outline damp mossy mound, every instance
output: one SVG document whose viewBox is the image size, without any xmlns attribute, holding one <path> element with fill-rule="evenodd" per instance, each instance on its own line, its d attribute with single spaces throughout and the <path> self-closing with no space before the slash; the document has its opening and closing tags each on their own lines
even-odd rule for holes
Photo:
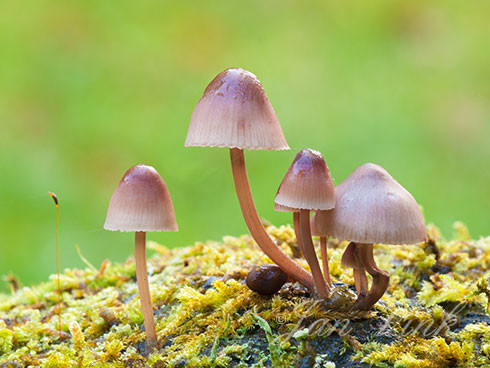
<svg viewBox="0 0 490 368">
<path fill-rule="evenodd" d="M 375 246 L 375 255 L 380 267 L 391 273 L 389 290 L 370 312 L 355 312 L 351 308 L 354 299 L 352 271 L 341 266 L 340 261 L 346 242 L 328 241 L 330 269 L 335 288 L 330 302 L 317 301 L 298 283 L 287 283 L 278 294 L 270 297 L 260 296 L 248 289 L 243 280 L 252 266 L 270 262 L 249 236 L 225 237 L 222 242 L 198 243 L 190 247 L 171 250 L 153 243 L 148 246 L 157 253 L 148 260 L 150 284 L 159 343 L 156 349 L 149 351 L 146 346 L 133 260 L 120 264 L 103 263 L 99 269 L 93 268 L 67 270 L 61 275 L 62 298 L 62 338 L 58 331 L 56 278 L 37 286 L 20 288 L 9 295 L 0 295 L 0 367 L 347 367 L 490 367 L 490 319 L 488 315 L 490 292 L 486 281 L 490 278 L 490 238 L 471 240 L 464 225 L 457 224 L 455 239 L 444 241 L 435 227 L 429 226 L 430 240 L 425 244 L 406 246 Z M 288 226 L 277 228 L 270 225 L 267 230 L 284 251 L 306 268 L 306 263 L 299 255 L 293 230 Z"/>
</svg>

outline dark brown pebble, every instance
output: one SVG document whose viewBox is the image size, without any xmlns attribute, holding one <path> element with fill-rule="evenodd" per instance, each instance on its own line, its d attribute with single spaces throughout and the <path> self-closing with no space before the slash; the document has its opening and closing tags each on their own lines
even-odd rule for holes
<svg viewBox="0 0 490 368">
<path fill-rule="evenodd" d="M 281 289 L 281 288 L 286 282 L 288 278 L 287 274 L 276 265 L 268 264 L 256 267 L 247 275 L 246 282 L 247 286 L 252 290 L 262 295 L 270 295 L 275 293 Z"/>
</svg>

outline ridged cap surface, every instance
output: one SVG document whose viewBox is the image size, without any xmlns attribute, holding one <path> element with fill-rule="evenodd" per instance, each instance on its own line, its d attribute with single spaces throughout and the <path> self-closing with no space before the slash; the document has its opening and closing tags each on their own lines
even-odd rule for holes
<svg viewBox="0 0 490 368">
<path fill-rule="evenodd" d="M 106 230 L 129 232 L 137 232 L 142 231 L 146 232 L 159 231 L 177 231 L 178 227 L 176 222 L 173 204 L 170 195 L 164 182 L 158 173 L 153 167 L 141 164 L 132 167 L 125 174 L 116 188 L 111 198 L 104 226 Z"/>
<path fill-rule="evenodd" d="M 362 243 L 407 244 L 413 244 L 427 240 L 426 229 L 423 217 L 419 207 L 413 196 L 394 179 L 386 170 L 379 166 L 371 163 L 367 163 L 361 166 L 354 171 L 340 184 L 335 188 L 336 204 L 335 209 L 330 211 L 321 211 L 316 217 L 316 226 L 321 233 L 340 239 Z"/>
<path fill-rule="evenodd" d="M 302 149 L 296 156 L 279 187 L 275 200 L 276 204 L 294 209 L 323 210 L 332 209 L 335 205 L 334 187 L 329 170 L 320 152 L 309 149 Z"/>
<path fill-rule="evenodd" d="M 202 97 L 194 109 L 188 131 L 185 146 L 216 147 L 224 147 L 257 150 L 280 150 L 289 149 L 277 117 L 271 104 L 268 99 L 260 82 L 254 74 L 239 68 L 234 69 L 228 69 L 218 75 L 206 88 Z"/>
</svg>

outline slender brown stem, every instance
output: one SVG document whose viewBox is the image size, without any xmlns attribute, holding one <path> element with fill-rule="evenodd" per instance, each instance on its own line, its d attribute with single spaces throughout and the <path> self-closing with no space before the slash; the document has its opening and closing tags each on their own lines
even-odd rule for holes
<svg viewBox="0 0 490 368">
<path fill-rule="evenodd" d="M 301 209 L 300 212 L 300 230 L 304 251 L 304 255 L 311 269 L 317 292 L 319 297 L 323 299 L 327 299 L 329 292 L 329 288 L 325 282 L 318 260 L 312 240 L 311 236 L 310 219 L 310 211 Z"/>
<path fill-rule="evenodd" d="M 364 297 L 367 295 L 368 291 L 368 280 L 366 276 L 365 270 L 364 268 L 360 268 L 358 269 L 353 269 L 353 272 L 355 283 L 357 294 L 359 296 Z"/>
<path fill-rule="evenodd" d="M 251 234 L 255 241 L 265 254 L 293 279 L 296 280 L 309 289 L 314 291 L 314 284 L 312 276 L 308 272 L 293 261 L 274 243 L 264 228 L 261 222 L 255 206 L 251 192 L 245 165 L 243 150 L 235 148 L 231 148 L 230 153 L 231 163 L 237 196 L 239 201 L 244 219 Z"/>
<path fill-rule="evenodd" d="M 300 216 L 299 212 L 293 212 L 293 224 L 296 238 L 298 246 L 300 250 L 302 255 L 304 256 L 304 251 L 303 244 L 301 239 L 300 230 Z"/>
<path fill-rule="evenodd" d="M 320 236 L 320 242 L 321 254 L 323 270 L 324 277 L 327 284 L 331 289 L 332 285 L 332 284 L 329 272 L 329 264 L 328 259 L 327 244 L 326 237 L 324 236 Z"/>
<path fill-rule="evenodd" d="M 373 244 L 358 244 L 357 246 L 360 251 L 360 259 L 367 272 L 372 276 L 373 280 L 371 288 L 365 297 L 360 296 L 356 302 L 356 308 L 362 310 L 368 310 L 384 295 L 389 283 L 389 274 L 385 271 L 379 269 L 374 259 L 373 248 Z"/>
<path fill-rule="evenodd" d="M 348 245 L 353 247 L 353 254 L 355 262 L 355 266 L 353 270 L 356 289 L 358 297 L 363 298 L 367 295 L 369 290 L 368 285 L 368 280 L 366 275 L 366 271 L 362 261 L 361 246 L 358 246 L 356 243 L 352 242 Z"/>
<path fill-rule="evenodd" d="M 141 304 L 142 313 L 144 318 L 144 322 L 147 338 L 147 342 L 149 346 L 155 346 L 157 341 L 151 297 L 149 289 L 146 260 L 146 232 L 135 232 L 135 253 L 136 271 L 137 281 Z"/>
<path fill-rule="evenodd" d="M 360 252 L 355 242 L 350 242 L 344 251 L 341 262 L 343 266 L 349 268 L 353 268 L 353 273 L 355 284 L 356 289 L 358 297 L 360 296 L 365 297 L 368 292 L 368 282 L 365 271 L 361 261 L 361 257 Z"/>
</svg>

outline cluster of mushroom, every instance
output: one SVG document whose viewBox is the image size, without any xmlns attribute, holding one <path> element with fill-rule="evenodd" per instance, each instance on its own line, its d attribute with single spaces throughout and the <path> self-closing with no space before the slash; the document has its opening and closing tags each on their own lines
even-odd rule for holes
<svg viewBox="0 0 490 368">
<path fill-rule="evenodd" d="M 249 286 L 265 293 L 273 293 L 289 278 L 298 282 L 323 299 L 328 299 L 332 288 L 328 266 L 326 236 L 351 241 L 342 258 L 342 264 L 353 269 L 358 298 L 354 307 L 364 310 L 369 309 L 385 292 L 389 279 L 388 274 L 377 267 L 373 255 L 373 243 L 408 244 L 424 241 L 426 237 L 424 220 L 415 199 L 382 168 L 373 164 L 362 165 L 335 188 L 328 168 L 321 154 L 311 149 L 304 149 L 296 156 L 278 190 L 275 201 L 275 210 L 292 212 L 294 226 L 299 247 L 310 267 L 310 273 L 287 256 L 269 236 L 257 212 L 251 192 L 244 160 L 244 150 L 284 150 L 289 149 L 277 117 L 259 80 L 250 72 L 239 68 L 224 70 L 206 88 L 192 115 L 185 146 L 212 147 L 229 147 L 235 188 L 245 222 L 252 236 L 260 248 L 284 273 L 265 268 L 257 270 L 246 280 Z M 157 342 L 145 261 L 145 231 L 176 231 L 177 227 L 172 202 L 164 182 L 152 166 L 138 165 L 129 170 L 123 177 L 111 199 L 105 225 L 105 229 L 136 232 L 136 246 L 135 255 L 138 284 L 148 343 L 153 346 Z M 323 273 L 320 266 L 312 239 L 312 233 L 320 236 Z M 368 288 L 367 271 L 373 278 L 372 287 Z M 311 210 L 315 215 L 310 219 Z"/>
</svg>

